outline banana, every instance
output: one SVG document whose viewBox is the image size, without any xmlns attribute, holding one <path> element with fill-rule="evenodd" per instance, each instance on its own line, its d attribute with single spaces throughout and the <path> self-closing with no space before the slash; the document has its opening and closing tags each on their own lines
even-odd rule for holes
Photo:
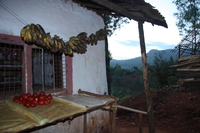
<svg viewBox="0 0 200 133">
<path fill-rule="evenodd" d="M 100 40 L 101 40 L 101 36 L 102 37 L 99 32 L 98 30 L 95 34 L 97 39 Z"/>
<path fill-rule="evenodd" d="M 31 24 L 23 27 L 20 33 L 21 38 L 27 43 L 30 44 L 35 44 L 40 47 L 44 48 L 49 49 L 53 52 L 57 52 L 64 53 L 64 54 L 72 56 L 74 51 L 75 53 L 81 54 L 85 53 L 87 50 L 87 44 L 93 45 L 97 45 L 97 42 L 100 40 L 104 39 L 108 35 L 110 31 L 105 29 L 101 29 L 99 30 L 94 34 L 92 33 L 88 38 L 86 32 L 82 32 L 77 35 L 78 36 L 73 36 L 69 38 L 69 41 L 65 42 L 59 36 L 55 35 L 53 36 L 55 37 L 51 38 L 50 33 L 46 33 L 42 26 L 38 24 Z"/>
<path fill-rule="evenodd" d="M 86 32 L 82 32 L 77 35 L 77 36 L 79 39 L 80 40 L 88 41 L 87 40 L 87 33 Z"/>
<path fill-rule="evenodd" d="M 50 36 L 46 36 L 44 39 L 44 43 L 46 44 L 47 49 L 51 49 L 52 48 L 50 44 L 51 42 L 50 41 L 51 37 Z"/>
<path fill-rule="evenodd" d="M 49 45 L 49 47 L 53 47 L 54 46 L 54 42 L 52 40 L 51 36 L 50 36 L 50 33 L 47 33 L 45 38 L 46 38 L 46 41 L 47 41 L 47 45 Z M 53 42 L 53 43 L 52 43 Z"/>
<path fill-rule="evenodd" d="M 89 45 L 91 42 L 91 38 L 90 37 L 86 39 L 88 40 L 85 42 Z"/>
<path fill-rule="evenodd" d="M 39 33 L 39 38 L 44 38 L 42 37 L 46 35 L 46 34 L 44 30 L 41 25 L 37 24 L 36 25 L 39 30 L 40 34 Z"/>
<path fill-rule="evenodd" d="M 71 55 L 69 56 L 73 55 L 73 52 L 71 48 L 70 47 L 68 42 L 66 42 L 65 45 L 64 53 L 67 55 Z"/>
<path fill-rule="evenodd" d="M 91 39 L 91 44 L 93 47 L 94 43 L 96 45 L 98 40 L 96 36 L 92 33 L 89 38 Z"/>
<path fill-rule="evenodd" d="M 51 51 L 54 52 L 58 52 L 58 49 L 56 45 L 55 40 L 53 37 L 51 40 L 51 43 L 50 43 L 52 47 L 51 47 Z M 53 45 L 54 46 L 52 46 L 52 45 Z"/>
<path fill-rule="evenodd" d="M 58 47 L 58 43 L 57 39 L 54 39 L 54 44 L 57 49 L 58 49 L 59 45 Z"/>
<path fill-rule="evenodd" d="M 74 42 L 80 42 L 79 38 L 75 36 L 71 36 L 73 37 L 70 37 L 69 41 L 73 43 Z"/>
<path fill-rule="evenodd" d="M 27 31 L 27 29 L 28 25 L 27 25 L 23 27 L 20 33 L 20 35 L 22 39 L 23 41 L 24 39 L 24 37 Z"/>
<path fill-rule="evenodd" d="M 68 43 L 70 47 L 72 50 L 76 50 L 76 45 L 75 47 L 76 44 L 70 41 L 68 41 Z"/>
<path fill-rule="evenodd" d="M 89 36 L 88 43 L 89 44 L 93 45 L 93 43 L 92 43 L 94 39 L 94 35 L 95 36 L 93 33 Z"/>
<path fill-rule="evenodd" d="M 58 51 L 61 53 L 63 53 L 62 40 L 63 39 L 57 39 L 58 47 Z"/>
<path fill-rule="evenodd" d="M 29 44 L 32 44 L 32 38 L 31 33 L 30 35 L 31 29 L 29 25 L 26 29 L 27 29 L 24 37 L 24 41 Z"/>
<path fill-rule="evenodd" d="M 35 25 L 34 26 L 34 31 L 38 38 L 40 37 L 38 36 L 41 36 L 39 28 Z"/>
<path fill-rule="evenodd" d="M 86 44 L 87 46 L 87 42 L 83 40 L 80 40 L 80 45 L 85 45 L 87 48 Z"/>
</svg>

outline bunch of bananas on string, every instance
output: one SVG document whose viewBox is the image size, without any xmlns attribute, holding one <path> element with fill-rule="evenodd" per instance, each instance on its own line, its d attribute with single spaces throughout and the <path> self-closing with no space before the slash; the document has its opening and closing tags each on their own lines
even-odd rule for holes
<svg viewBox="0 0 200 133">
<path fill-rule="evenodd" d="M 110 31 L 111 30 L 102 29 L 98 30 L 95 34 L 92 33 L 89 37 L 87 41 L 87 43 L 92 45 L 93 47 L 93 45 L 97 45 L 97 42 L 101 40 L 105 39 L 105 36 L 106 38 L 109 33 Z"/>
<path fill-rule="evenodd" d="M 57 52 L 64 53 L 64 54 L 72 56 L 74 52 L 75 53 L 82 54 L 86 52 L 87 50 L 87 44 L 90 45 L 96 45 L 97 43 L 97 41 L 102 40 L 109 34 L 109 30 L 103 29 L 101 29 L 94 34 L 92 33 L 88 38 L 86 32 L 82 32 L 75 36 L 70 37 L 68 41 L 66 42 L 63 41 L 63 39 L 56 35 L 53 36 L 55 37 L 51 37 L 50 33 L 46 33 L 40 24 L 31 24 L 24 27 L 23 27 L 20 33 L 21 38 L 28 44 L 31 45 L 35 44 L 36 46 L 51 50 L 51 52 Z"/>
</svg>

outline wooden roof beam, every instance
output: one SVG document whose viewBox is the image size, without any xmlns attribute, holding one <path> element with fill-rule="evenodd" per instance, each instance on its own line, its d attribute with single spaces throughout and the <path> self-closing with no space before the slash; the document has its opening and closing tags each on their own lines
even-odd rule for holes
<svg viewBox="0 0 200 133">
<path fill-rule="evenodd" d="M 140 21 L 140 19 L 132 14 L 130 12 L 123 8 L 114 4 L 113 3 L 108 1 L 109 0 L 90 0 L 101 5 L 107 8 L 123 15 L 129 18 L 129 19 L 133 19 L 137 21 Z"/>
</svg>

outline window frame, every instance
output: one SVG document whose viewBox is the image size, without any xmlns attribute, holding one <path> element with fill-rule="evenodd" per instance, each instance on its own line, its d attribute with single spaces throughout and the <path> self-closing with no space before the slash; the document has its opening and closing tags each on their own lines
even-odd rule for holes
<svg viewBox="0 0 200 133">
<path fill-rule="evenodd" d="M 20 36 L 17 36 L 5 34 L 0 34 L 0 42 L 2 43 L 19 44 L 24 46 L 24 51 L 23 53 L 24 55 L 22 59 L 22 78 L 23 76 L 22 85 L 22 93 L 33 93 L 32 82 L 32 48 L 39 48 L 35 45 L 28 45 L 22 40 Z M 67 93 L 64 95 L 71 95 L 73 92 L 73 87 L 72 70 L 72 63 L 73 57 L 67 56 L 65 56 L 66 74 L 66 87 Z M 56 94 L 57 93 L 59 92 L 55 90 Z"/>
</svg>

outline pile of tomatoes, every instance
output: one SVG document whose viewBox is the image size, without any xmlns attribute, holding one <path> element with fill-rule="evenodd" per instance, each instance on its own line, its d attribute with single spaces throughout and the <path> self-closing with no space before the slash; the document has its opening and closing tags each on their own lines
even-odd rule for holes
<svg viewBox="0 0 200 133">
<path fill-rule="evenodd" d="M 43 92 L 38 93 L 40 94 L 35 93 L 34 92 L 32 96 L 30 93 L 22 94 L 19 96 L 15 96 L 13 99 L 13 101 L 26 107 L 35 107 L 37 105 L 47 105 L 51 102 L 52 98 L 53 98 L 51 94 L 46 95 L 45 92 L 41 91 Z"/>
</svg>

